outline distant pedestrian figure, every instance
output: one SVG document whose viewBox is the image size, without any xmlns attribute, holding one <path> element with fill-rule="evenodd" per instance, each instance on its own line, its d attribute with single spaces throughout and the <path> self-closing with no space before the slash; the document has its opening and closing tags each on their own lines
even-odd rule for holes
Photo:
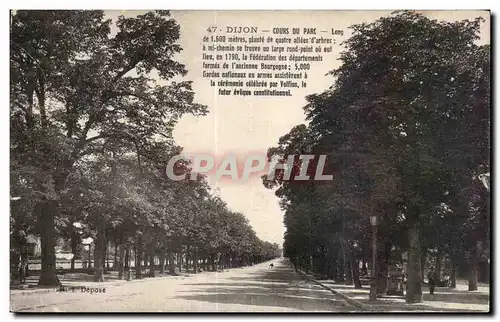
<svg viewBox="0 0 500 322">
<path fill-rule="evenodd" d="M 275 267 L 274 266 L 272 262 L 269 266 L 271 268 Z"/>
<path fill-rule="evenodd" d="M 431 296 L 432 294 L 433 296 L 435 287 L 436 281 L 436 275 L 433 267 L 431 267 L 428 273 L 428 281 L 430 293 Z"/>
</svg>

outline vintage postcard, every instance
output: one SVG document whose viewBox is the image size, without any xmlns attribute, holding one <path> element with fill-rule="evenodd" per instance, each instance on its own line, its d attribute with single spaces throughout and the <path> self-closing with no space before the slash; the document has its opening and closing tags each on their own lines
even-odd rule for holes
<svg viewBox="0 0 500 322">
<path fill-rule="evenodd" d="M 10 312 L 369 312 L 423 312 L 490 313 L 490 210 L 491 59 L 489 11 L 353 11 L 39 10 L 10 10 Z"/>
</svg>

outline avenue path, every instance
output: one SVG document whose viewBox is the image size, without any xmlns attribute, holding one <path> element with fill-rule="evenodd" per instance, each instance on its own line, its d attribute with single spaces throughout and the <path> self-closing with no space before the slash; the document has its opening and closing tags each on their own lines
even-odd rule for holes
<svg viewBox="0 0 500 322">
<path fill-rule="evenodd" d="M 269 267 L 270 262 L 260 264 L 250 267 L 231 269 L 224 272 L 208 272 L 183 276 L 160 278 L 153 278 L 111 285 L 104 283 L 105 293 L 96 293 L 82 292 L 80 287 L 68 292 L 58 292 L 54 290 L 43 292 L 11 292 L 11 311 L 16 312 L 163 312 L 298 312 L 302 311 L 343 312 L 355 311 L 343 299 L 320 287 L 305 280 L 289 266 L 284 259 L 275 259 L 273 268 Z M 99 283 L 85 284 L 99 287 Z"/>
</svg>

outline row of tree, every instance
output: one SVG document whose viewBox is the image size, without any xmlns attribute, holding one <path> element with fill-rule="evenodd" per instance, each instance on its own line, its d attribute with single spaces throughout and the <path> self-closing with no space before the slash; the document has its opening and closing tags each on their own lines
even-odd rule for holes
<svg viewBox="0 0 500 322">
<path fill-rule="evenodd" d="M 360 260 L 365 270 L 371 263 L 373 228 L 369 216 L 377 218 L 376 245 L 377 262 L 376 266 L 377 292 L 386 292 L 389 266 L 403 262 L 403 254 L 407 255 L 407 303 L 422 302 L 423 271 L 428 261 L 426 255 L 433 254 L 432 262 L 440 273 L 443 259 L 448 258 L 451 263 L 450 273 L 453 287 L 457 272 L 465 271 L 469 278 L 469 290 L 477 290 L 478 262 L 489 262 L 490 236 L 489 189 L 479 180 L 490 173 L 490 45 L 478 45 L 481 19 L 453 22 L 440 22 L 412 12 L 396 12 L 375 22 L 355 25 L 340 57 L 341 67 L 331 72 L 336 82 L 325 92 L 308 96 L 305 108 L 308 124 L 297 126 L 279 140 L 278 146 L 268 149 L 268 157 L 279 156 L 285 163 L 289 155 L 309 154 L 329 156 L 326 171 L 334 175 L 332 182 L 315 182 L 313 172 L 309 181 L 297 181 L 293 179 L 300 171 L 301 163 L 297 157 L 292 168 L 292 180 L 287 180 L 284 172 L 272 179 L 264 176 L 262 181 L 267 188 L 275 189 L 285 213 L 286 230 L 284 252 L 298 267 L 361 286 L 359 275 Z"/>
<path fill-rule="evenodd" d="M 203 177 L 198 176 L 197 180 L 170 181 L 165 174 L 165 166 L 170 157 L 182 152 L 172 139 L 173 128 L 183 114 L 205 115 L 207 108 L 195 102 L 190 82 L 180 80 L 186 73 L 185 66 L 174 60 L 181 49 L 178 44 L 179 26 L 166 11 L 153 11 L 134 17 L 120 16 L 116 22 L 106 18 L 104 11 L 17 11 L 11 13 L 10 76 L 11 228 L 11 244 L 24 256 L 21 248 L 24 235 L 33 234 L 41 237 L 41 267 L 40 285 L 57 285 L 55 243 L 57 237 L 68 238 L 74 251 L 82 238 L 92 237 L 94 241 L 95 280 L 102 281 L 107 246 L 110 242 L 118 246 L 121 277 L 133 251 L 137 277 L 141 277 L 141 262 L 153 264 L 159 259 L 161 271 L 167 258 L 172 272 L 174 258 L 188 254 L 195 266 L 202 262 L 217 262 L 223 267 L 245 265 L 270 259 L 280 255 L 278 246 L 259 240 L 243 214 L 230 211 L 224 202 L 212 193 Z M 189 164 L 178 165 L 180 170 L 189 172 Z"/>
</svg>

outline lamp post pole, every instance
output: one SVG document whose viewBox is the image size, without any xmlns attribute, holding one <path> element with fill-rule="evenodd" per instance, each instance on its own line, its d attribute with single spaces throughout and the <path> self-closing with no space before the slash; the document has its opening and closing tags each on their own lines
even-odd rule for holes
<svg viewBox="0 0 500 322">
<path fill-rule="evenodd" d="M 373 215 L 374 216 L 370 216 L 370 222 L 372 226 L 373 230 L 372 239 L 372 264 L 371 277 L 370 292 L 369 297 L 370 301 L 376 301 L 377 299 L 376 274 L 377 276 L 377 231 L 377 216 Z"/>
</svg>

